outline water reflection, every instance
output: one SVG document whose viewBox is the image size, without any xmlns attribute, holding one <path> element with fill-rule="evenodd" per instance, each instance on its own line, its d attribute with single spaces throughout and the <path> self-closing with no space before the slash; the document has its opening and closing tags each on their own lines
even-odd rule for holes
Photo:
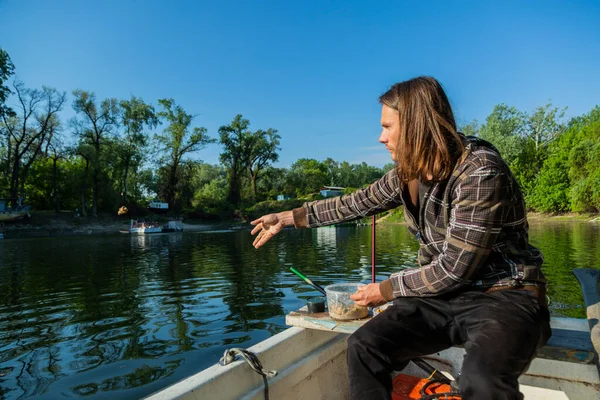
<svg viewBox="0 0 600 400">
<path fill-rule="evenodd" d="M 2 240 L 0 247 L 0 399 L 31 398 L 53 399 L 77 396 L 93 398 L 139 398 L 215 363 L 227 347 L 248 347 L 284 329 L 284 314 L 303 305 L 303 300 L 319 294 L 289 271 L 292 265 L 323 286 L 338 281 L 370 281 L 371 249 L 369 227 L 343 227 L 311 230 L 285 230 L 259 251 L 252 248 L 249 231 L 221 231 L 159 235 Z M 599 225 L 586 223 L 532 223 L 531 240 L 543 250 L 546 260 L 545 272 L 549 280 L 549 291 L 555 315 L 583 317 L 582 297 L 571 269 L 575 267 L 600 267 Z M 418 244 L 403 226 L 379 226 L 377 245 L 377 279 L 383 280 L 392 272 L 414 265 Z"/>
</svg>

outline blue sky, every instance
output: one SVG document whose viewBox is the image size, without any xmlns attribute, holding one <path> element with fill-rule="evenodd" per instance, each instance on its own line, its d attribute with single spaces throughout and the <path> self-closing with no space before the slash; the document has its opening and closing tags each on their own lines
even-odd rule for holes
<svg viewBox="0 0 600 400">
<path fill-rule="evenodd" d="M 251 129 L 277 128 L 282 138 L 279 167 L 288 167 L 300 157 L 366 163 L 381 166 L 390 161 L 388 152 L 377 142 L 380 131 L 378 97 L 393 83 L 419 75 L 431 75 L 441 80 L 451 100 L 458 121 L 464 123 L 476 118 L 482 122 L 496 104 L 503 102 L 528 112 L 552 99 L 555 106 L 568 106 L 567 116 L 581 115 L 600 102 L 600 1 L 480 1 L 391 2 L 335 1 L 150 1 L 146 0 L 96 1 L 0 0 L 0 46 L 9 53 L 16 67 L 16 75 L 29 87 L 51 86 L 69 92 L 78 88 L 94 91 L 100 99 L 108 97 L 125 98 L 135 95 L 155 104 L 158 98 L 171 97 L 189 113 L 197 114 L 196 125 L 206 127 L 210 135 L 216 138 L 218 127 L 229 123 L 238 112 L 251 120 Z M 216 143 L 197 153 L 194 158 L 217 164 L 220 148 Z M 62 117 L 67 120 L 73 115 L 71 97 Z"/>
</svg>

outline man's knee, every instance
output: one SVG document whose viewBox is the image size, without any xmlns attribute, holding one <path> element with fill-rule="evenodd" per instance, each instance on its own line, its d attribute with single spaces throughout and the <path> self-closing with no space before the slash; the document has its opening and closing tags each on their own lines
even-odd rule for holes
<svg viewBox="0 0 600 400">
<path fill-rule="evenodd" d="M 492 400 L 520 400 L 524 398 L 519 391 L 518 375 L 514 374 L 506 374 L 489 364 L 485 365 L 470 363 L 465 363 L 462 372 L 459 382 L 460 390 L 463 400 L 487 399 Z"/>
<path fill-rule="evenodd" d="M 361 328 L 352 333 L 349 337 L 347 341 L 347 352 L 349 356 L 352 355 L 359 354 L 363 353 L 366 347 L 366 341 Z"/>
</svg>

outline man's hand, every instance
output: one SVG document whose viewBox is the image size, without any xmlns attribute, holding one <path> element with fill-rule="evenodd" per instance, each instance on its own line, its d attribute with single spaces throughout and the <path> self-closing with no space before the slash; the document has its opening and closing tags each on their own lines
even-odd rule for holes
<svg viewBox="0 0 600 400">
<path fill-rule="evenodd" d="M 362 306 L 376 307 L 385 304 L 387 302 L 381 294 L 379 286 L 379 283 L 373 283 L 363 286 L 359 286 L 357 292 L 351 295 L 350 298 L 355 301 L 356 304 Z"/>
<path fill-rule="evenodd" d="M 251 224 L 255 226 L 251 232 L 252 236 L 258 232 L 258 234 L 253 243 L 254 248 L 259 248 L 279 232 L 287 225 L 293 225 L 293 218 L 291 210 L 281 213 L 265 215 L 251 222 Z"/>
</svg>

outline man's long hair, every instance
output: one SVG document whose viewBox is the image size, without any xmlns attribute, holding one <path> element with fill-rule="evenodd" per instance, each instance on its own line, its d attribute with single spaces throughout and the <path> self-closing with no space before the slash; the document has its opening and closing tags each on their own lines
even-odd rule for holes
<svg viewBox="0 0 600 400">
<path fill-rule="evenodd" d="M 400 131 L 398 142 L 394 144 L 396 155 L 398 175 L 401 181 L 405 183 L 414 179 L 433 181 L 442 181 L 448 179 L 465 148 L 457 131 L 454 116 L 448 99 L 440 83 L 432 77 L 419 77 L 395 84 L 379 98 L 380 103 L 398 111 L 399 115 Z"/>
</svg>

